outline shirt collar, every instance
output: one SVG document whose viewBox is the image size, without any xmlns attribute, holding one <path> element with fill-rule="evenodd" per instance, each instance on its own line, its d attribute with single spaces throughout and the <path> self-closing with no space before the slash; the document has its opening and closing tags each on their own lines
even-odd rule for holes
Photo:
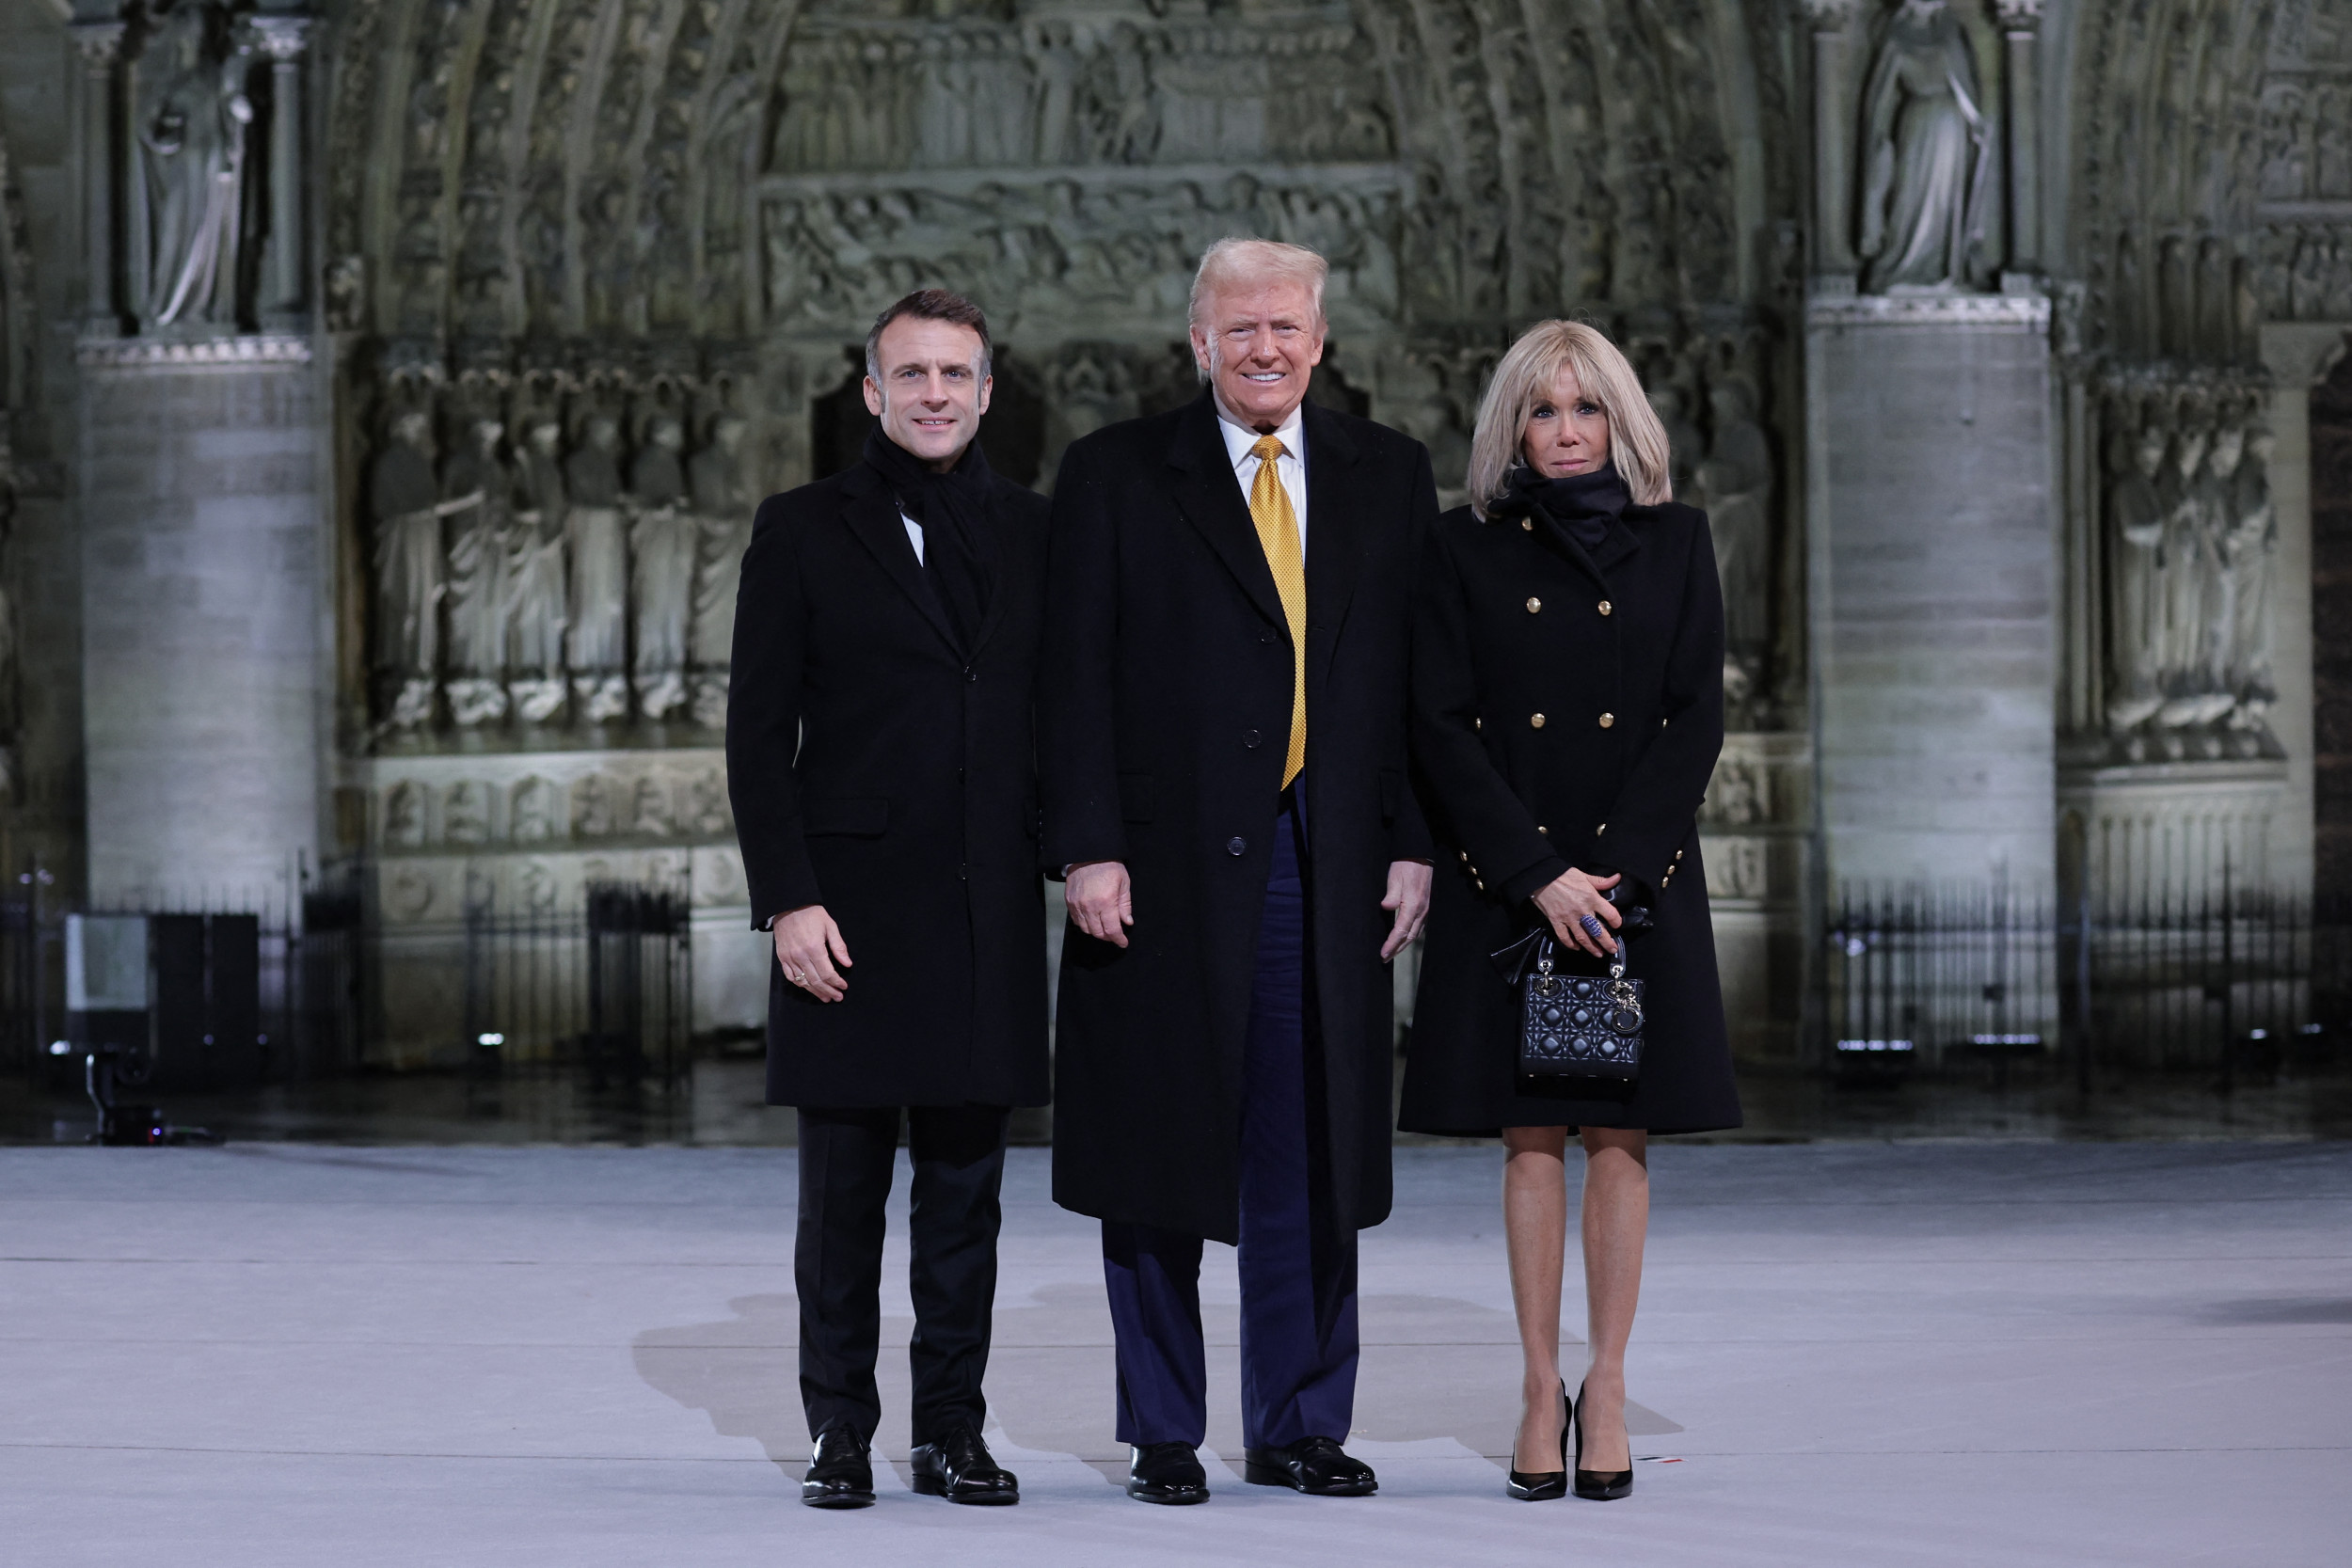
<svg viewBox="0 0 2352 1568">
<path fill-rule="evenodd" d="M 1232 464 L 1237 471 L 1260 437 L 1259 432 L 1236 422 L 1213 397 L 1213 404 L 1216 410 L 1219 431 L 1224 439 Z M 1282 442 L 1285 454 L 1303 463 L 1303 401 L 1273 434 Z"/>
</svg>

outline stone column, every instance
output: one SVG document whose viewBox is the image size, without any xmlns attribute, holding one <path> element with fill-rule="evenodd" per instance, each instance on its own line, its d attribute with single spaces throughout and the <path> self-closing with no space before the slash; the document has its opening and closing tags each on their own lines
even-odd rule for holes
<svg viewBox="0 0 2352 1568">
<path fill-rule="evenodd" d="M 1798 0 L 1801 11 L 1810 25 L 1813 46 L 1814 151 L 1814 275 L 1829 293 L 1851 293 L 1856 262 L 1852 250 L 1851 207 L 1852 177 L 1848 157 L 1852 133 L 1847 109 L 1847 37 L 1856 0 Z"/>
<path fill-rule="evenodd" d="M 71 30 L 85 65 L 77 160 L 83 174 L 85 301 L 83 331 L 89 336 L 119 336 L 123 323 L 117 294 L 115 235 L 118 182 L 122 176 L 119 153 L 116 80 L 125 30 L 123 23 L 77 24 Z"/>
<path fill-rule="evenodd" d="M 302 326 L 309 303 L 306 282 L 307 227 L 304 211 L 308 171 L 304 166 L 305 126 L 302 88 L 302 59 L 312 21 L 305 16 L 261 15 L 249 23 L 262 51 L 272 61 L 271 132 L 267 175 L 270 200 L 268 236 L 262 287 L 262 312 L 265 325 L 283 329 Z"/>
<path fill-rule="evenodd" d="M 2031 292 L 2042 270 L 2039 163 L 2039 25 L 2043 0 L 1994 0 L 2005 40 L 2005 64 L 2009 254 L 2003 280 L 2005 292 Z"/>
</svg>

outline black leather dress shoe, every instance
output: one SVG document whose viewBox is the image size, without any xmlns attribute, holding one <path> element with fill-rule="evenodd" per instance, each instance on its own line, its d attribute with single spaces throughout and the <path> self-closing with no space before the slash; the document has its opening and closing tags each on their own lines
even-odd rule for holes
<svg viewBox="0 0 2352 1568">
<path fill-rule="evenodd" d="M 980 1505 L 1008 1505 L 1019 1502 L 1017 1478 L 993 1461 L 977 1431 L 967 1425 L 951 1429 L 936 1442 L 915 1446 L 910 1456 L 914 1489 L 917 1494 L 943 1497 L 955 1503 Z"/>
<path fill-rule="evenodd" d="M 1311 1436 L 1280 1448 L 1245 1449 L 1245 1479 L 1252 1484 L 1287 1486 L 1308 1495 L 1338 1497 L 1370 1496 L 1378 1489 L 1375 1475 L 1369 1465 L 1345 1454 L 1338 1441 L 1328 1437 Z"/>
<path fill-rule="evenodd" d="M 875 1502 L 868 1445 L 848 1431 L 833 1430 L 818 1435 L 803 1484 L 803 1501 L 809 1506 L 833 1509 L 863 1508 Z"/>
<path fill-rule="evenodd" d="M 1125 1490 L 1130 1497 L 1152 1504 L 1186 1505 L 1206 1501 L 1210 1495 L 1205 1474 L 1192 1445 L 1171 1441 L 1131 1447 L 1131 1468 Z"/>
</svg>

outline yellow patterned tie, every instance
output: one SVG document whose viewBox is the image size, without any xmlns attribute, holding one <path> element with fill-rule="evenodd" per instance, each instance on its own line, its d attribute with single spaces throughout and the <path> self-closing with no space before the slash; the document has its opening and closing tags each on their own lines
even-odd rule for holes
<svg viewBox="0 0 2352 1568">
<path fill-rule="evenodd" d="M 1295 511 L 1278 472 L 1277 460 L 1284 450 L 1279 438 L 1270 435 L 1260 437 L 1250 451 L 1261 461 L 1250 491 L 1250 512 L 1288 622 L 1294 651 L 1294 701 L 1282 784 L 1286 789 L 1303 769 L 1306 754 L 1305 649 L 1307 603 L 1302 546 Z"/>
</svg>

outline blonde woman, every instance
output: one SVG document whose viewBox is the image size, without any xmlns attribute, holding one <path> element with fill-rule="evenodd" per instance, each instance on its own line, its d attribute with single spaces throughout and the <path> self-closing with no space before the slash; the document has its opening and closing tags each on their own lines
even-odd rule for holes
<svg viewBox="0 0 2352 1568">
<path fill-rule="evenodd" d="M 1504 1226 L 1525 1375 L 1508 1490 L 1524 1500 L 1622 1497 L 1632 1488 L 1623 1359 L 1636 1307 L 1648 1209 L 1647 1135 L 1737 1127 L 1741 1120 L 1724 1028 L 1695 817 L 1723 740 L 1724 618 L 1706 515 L 1670 499 L 1668 440 L 1626 357 L 1597 329 L 1557 320 L 1529 329 L 1500 363 L 1481 406 L 1467 482 L 1473 502 L 1440 518 L 1415 632 L 1413 746 L 1441 850 L 1403 1092 L 1401 1124 L 1406 1131 L 1502 1138 Z M 1569 970 L 1600 974 L 1622 941 L 1629 975 L 1647 983 L 1644 1060 L 1634 1083 L 1518 1072 L 1519 997 L 1491 957 L 1541 927 L 1557 939 Z M 1566 1203 L 1565 1150 L 1573 1132 L 1583 1149 L 1582 1234 L 1590 1359 L 1573 1401 L 1558 1366 Z"/>
</svg>

